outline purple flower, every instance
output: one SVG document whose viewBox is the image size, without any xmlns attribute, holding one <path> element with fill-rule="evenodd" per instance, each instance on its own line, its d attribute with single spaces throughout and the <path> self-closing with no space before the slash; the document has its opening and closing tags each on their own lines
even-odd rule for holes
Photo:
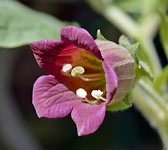
<svg viewBox="0 0 168 150">
<path fill-rule="evenodd" d="M 89 33 L 84 29 L 72 26 L 68 26 L 61 29 L 61 41 L 53 40 L 48 40 L 33 42 L 30 45 L 32 49 L 37 62 L 42 69 L 46 71 L 49 75 L 42 76 L 38 78 L 34 85 L 33 90 L 33 104 L 36 110 L 38 117 L 57 118 L 64 117 L 71 113 L 71 116 L 77 127 L 77 131 L 79 136 L 90 134 L 96 131 L 103 121 L 105 116 L 106 106 L 108 104 L 112 101 L 115 101 L 114 95 L 118 86 L 118 79 L 116 74 L 113 68 L 115 63 L 121 61 L 121 57 L 108 50 L 108 41 L 104 46 L 102 41 L 95 41 Z M 121 47 L 116 44 L 112 43 L 115 48 L 116 45 L 116 48 Z M 126 91 L 123 95 L 125 96 Z"/>
</svg>

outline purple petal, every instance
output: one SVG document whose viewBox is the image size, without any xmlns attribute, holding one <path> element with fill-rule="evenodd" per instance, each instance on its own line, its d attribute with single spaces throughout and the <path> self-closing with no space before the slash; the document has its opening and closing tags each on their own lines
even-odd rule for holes
<svg viewBox="0 0 168 150">
<path fill-rule="evenodd" d="M 35 57 L 37 62 L 41 68 L 45 71 L 50 74 L 55 75 L 56 71 L 55 63 L 57 55 L 61 52 L 62 48 L 66 46 L 62 43 L 64 42 L 53 40 L 41 40 L 43 41 L 38 41 L 30 43 L 30 46 L 33 51 Z"/>
<path fill-rule="evenodd" d="M 72 26 L 70 26 L 62 28 L 61 33 L 61 40 L 67 42 L 67 43 L 72 44 L 78 47 L 83 48 L 93 53 L 98 59 L 102 59 L 102 57 L 100 52 L 93 38 L 92 37 L 85 29 Z"/>
<path fill-rule="evenodd" d="M 59 83 L 55 78 L 54 76 L 50 75 L 47 76 L 42 76 L 38 78 L 34 85 L 33 90 L 33 104 L 36 110 L 38 117 L 57 118 L 64 117 L 69 114 L 72 110 L 73 107 L 71 106 L 80 100 L 73 92 L 68 90 L 64 85 Z"/>
<path fill-rule="evenodd" d="M 108 103 L 112 100 L 113 96 L 114 95 L 116 90 L 118 86 L 118 80 L 117 76 L 115 72 L 109 64 L 108 65 L 104 59 L 103 63 L 103 67 L 105 72 L 106 83 L 106 87 L 107 95 L 106 93 L 107 103 Z"/>
<path fill-rule="evenodd" d="M 74 105 L 74 109 L 72 111 L 71 116 L 75 123 L 77 127 L 78 136 L 81 136 L 90 134 L 96 131 L 102 123 L 104 119 L 105 115 L 106 107 L 105 103 L 103 103 L 99 105 L 92 105 L 84 103 L 79 103 Z"/>
</svg>

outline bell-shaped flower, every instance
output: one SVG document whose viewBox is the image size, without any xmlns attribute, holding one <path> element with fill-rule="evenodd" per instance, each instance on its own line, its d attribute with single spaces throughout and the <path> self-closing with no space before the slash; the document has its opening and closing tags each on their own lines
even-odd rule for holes
<svg viewBox="0 0 168 150">
<path fill-rule="evenodd" d="M 61 33 L 61 41 L 53 40 L 48 40 L 33 42 L 30 45 L 33 51 L 36 60 L 40 67 L 49 74 L 39 77 L 36 81 L 33 88 L 33 104 L 36 110 L 38 117 L 57 118 L 64 117 L 71 113 L 71 116 L 77 127 L 78 136 L 86 135 L 95 132 L 104 120 L 107 105 L 120 98 L 125 96 L 129 89 L 128 87 L 118 86 L 119 81 L 116 72 L 112 69 L 116 69 L 123 60 L 130 59 L 130 57 L 126 51 L 120 46 L 112 42 L 112 51 L 110 51 L 111 44 L 104 41 L 94 40 L 90 34 L 84 29 L 72 26 L 62 28 Z M 128 73 L 124 71 L 121 77 Z M 119 73 L 122 73 L 121 69 L 118 69 Z M 130 79 L 129 84 L 133 81 Z M 120 48 L 122 50 L 121 54 Z"/>
</svg>

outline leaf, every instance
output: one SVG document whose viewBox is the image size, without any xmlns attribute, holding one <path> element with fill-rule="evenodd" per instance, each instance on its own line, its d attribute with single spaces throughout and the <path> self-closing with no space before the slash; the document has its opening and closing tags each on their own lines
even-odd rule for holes
<svg viewBox="0 0 168 150">
<path fill-rule="evenodd" d="M 107 41 L 107 40 L 101 33 L 100 29 L 98 29 L 97 32 L 97 39 L 100 40 Z"/>
<path fill-rule="evenodd" d="M 130 94 L 127 94 L 127 95 L 124 99 L 119 101 L 115 103 L 113 103 L 109 105 L 107 105 L 106 109 L 109 111 L 119 111 L 127 109 L 131 107 L 132 107 L 131 99 L 130 98 Z"/>
<path fill-rule="evenodd" d="M 153 86 L 156 90 L 160 90 L 162 87 L 163 86 L 168 82 L 168 64 L 159 75 L 160 76 L 157 76 L 153 84 Z"/>
<path fill-rule="evenodd" d="M 0 47 L 9 48 L 11 48 L 26 45 L 31 42 L 33 41 L 42 40 L 49 40 L 53 39 L 58 40 L 60 37 L 60 29 L 68 24 L 63 22 L 47 14 L 35 11 L 25 6 L 18 2 L 14 1 L 4 0 L 0 0 Z"/>
<path fill-rule="evenodd" d="M 160 13 L 161 18 L 160 33 L 161 38 L 163 45 L 164 50 L 168 60 L 168 16 L 164 15 L 166 14 Z"/>
</svg>

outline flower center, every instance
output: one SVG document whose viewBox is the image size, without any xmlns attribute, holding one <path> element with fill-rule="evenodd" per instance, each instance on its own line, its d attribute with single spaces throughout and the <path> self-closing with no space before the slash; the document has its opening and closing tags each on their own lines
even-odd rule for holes
<svg viewBox="0 0 168 150">
<path fill-rule="evenodd" d="M 85 71 L 84 67 L 80 66 L 76 66 L 74 67 L 70 64 L 64 64 L 62 68 L 61 73 L 65 76 L 69 77 L 78 78 L 85 82 L 92 82 L 105 80 L 104 73 L 88 73 L 90 74 L 85 73 Z M 76 94 L 78 97 L 83 99 L 83 102 L 91 104 L 97 104 L 107 101 L 105 100 L 107 99 L 102 96 L 106 94 L 106 89 L 102 89 L 104 90 L 104 92 L 100 90 L 95 90 L 95 89 L 91 91 L 90 90 L 86 91 L 87 89 L 87 87 L 83 87 L 85 88 L 79 88 L 76 90 Z M 87 97 L 88 95 L 88 99 Z"/>
</svg>

